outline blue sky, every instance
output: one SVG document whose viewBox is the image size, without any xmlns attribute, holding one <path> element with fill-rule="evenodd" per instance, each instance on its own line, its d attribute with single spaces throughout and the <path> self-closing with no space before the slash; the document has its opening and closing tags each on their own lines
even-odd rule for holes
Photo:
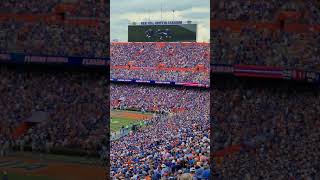
<svg viewBox="0 0 320 180">
<path fill-rule="evenodd" d="M 162 5 L 162 20 L 167 21 L 173 21 L 173 15 L 172 10 L 175 10 L 175 16 L 174 20 L 186 21 L 190 20 L 198 24 L 198 42 L 209 42 L 210 36 L 210 0 L 143 0 L 111 0 L 111 4 L 110 8 L 111 12 L 110 26 L 111 32 L 111 41 L 115 39 L 119 41 L 123 42 L 127 41 L 127 26 L 130 22 L 134 22 L 149 21 L 149 17 L 151 21 L 157 21 L 161 20 L 161 3 Z"/>
</svg>

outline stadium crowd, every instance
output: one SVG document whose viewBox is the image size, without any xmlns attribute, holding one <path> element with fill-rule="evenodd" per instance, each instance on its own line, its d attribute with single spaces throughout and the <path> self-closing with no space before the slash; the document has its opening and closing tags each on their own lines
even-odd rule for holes
<svg viewBox="0 0 320 180">
<path fill-rule="evenodd" d="M 125 79 L 148 80 L 163 81 L 172 82 L 170 81 L 181 83 L 196 83 L 205 85 L 209 85 L 210 81 L 209 76 L 209 72 L 193 71 L 171 71 L 167 70 L 147 69 L 133 69 L 135 70 L 122 68 L 116 69 L 111 68 L 110 72 L 111 78 L 120 79 Z"/>
<path fill-rule="evenodd" d="M 213 88 L 211 95 L 211 122 L 213 130 L 211 140 L 211 162 L 213 169 L 213 179 L 319 179 L 319 144 L 320 134 L 318 130 L 319 124 L 319 88 L 311 84 L 281 80 L 272 80 L 228 77 L 215 74 Z M 217 27 L 211 30 L 212 44 L 212 56 L 211 63 L 216 64 L 243 65 L 272 66 L 316 71 L 320 71 L 319 41 L 319 31 L 308 26 L 308 31 L 303 32 L 294 26 L 289 28 L 288 24 L 293 23 L 308 25 L 319 25 L 319 1 L 278 1 L 274 0 L 266 1 L 239 1 L 231 0 L 222 2 L 213 2 L 211 17 L 216 23 L 234 22 L 233 27 Z M 263 23 L 267 23 L 268 28 L 262 29 Z M 268 23 L 273 23 L 274 27 L 270 27 Z M 248 23 L 240 27 L 241 23 Z"/>
<path fill-rule="evenodd" d="M 23 1 L 7 0 L 3 0 L 0 5 L 0 13 L 23 14 L 49 14 L 62 11 L 60 9 L 66 9 L 67 15 L 73 17 L 82 17 L 109 18 L 108 11 L 107 11 L 109 4 L 104 0 L 69 0 L 64 2 L 60 0 L 44 0 L 40 1 L 36 0 Z M 64 8 L 60 7 L 65 6 Z"/>
<path fill-rule="evenodd" d="M 137 70 L 123 69 L 112 69 L 112 67 L 110 71 L 111 75 L 111 78 L 120 79 L 131 79 L 148 80 L 163 81 L 172 82 L 170 81 L 181 83 L 196 83 L 205 85 L 209 85 L 210 82 L 209 77 L 209 72 L 203 72 L 187 71 L 183 72 L 179 71 L 157 70 L 153 69 L 141 69 Z"/>
<path fill-rule="evenodd" d="M 213 55 L 211 62 L 215 64 L 230 64 L 272 66 L 319 71 L 320 67 L 320 63 L 319 49 L 317 45 L 320 41 L 319 30 L 310 26 L 308 30 L 302 33 L 299 30 L 299 25 L 297 28 L 293 27 L 289 30 L 285 29 L 286 25 L 291 23 L 320 25 L 320 18 L 319 3 L 315 1 L 274 1 L 237 1 L 231 0 L 229 1 L 219 2 L 213 3 L 214 8 L 212 9 L 211 20 L 228 20 L 233 21 L 235 26 L 240 25 L 239 21 L 249 24 L 248 26 L 244 25 L 239 29 L 236 30 L 230 27 L 220 27 L 212 29 L 211 33 L 213 48 L 212 46 Z M 297 12 L 297 17 L 290 15 L 281 22 L 278 16 L 284 11 Z M 264 22 L 274 23 L 278 29 L 272 30 L 269 25 L 268 28 L 258 30 L 256 27 L 262 27 Z"/>
<path fill-rule="evenodd" d="M 103 159 L 107 159 L 108 132 L 106 124 L 109 123 L 107 113 L 108 86 L 105 72 L 82 72 L 70 70 L 61 71 L 52 67 L 47 68 L 39 67 L 43 70 L 28 69 L 24 66 L 14 68 L 1 64 L 0 69 L 1 78 L 0 83 L 0 156 L 6 155 L 13 150 L 24 151 L 25 148 L 31 148 L 33 152 L 49 152 L 63 149 L 68 151 L 85 151 L 89 155 L 100 153 Z M 26 1 L 4 0 L 0 4 L 0 53 L 11 53 L 31 55 L 87 57 L 91 58 L 98 57 L 109 57 L 109 33 L 107 29 L 109 21 L 109 3 L 104 0 L 30 0 Z M 23 123 L 33 118 L 40 122 L 28 122 L 28 126 L 32 126 L 25 134 L 20 132 L 21 128 L 28 128 Z M 45 120 L 41 115 L 47 115 Z"/>
<path fill-rule="evenodd" d="M 53 149 L 78 149 L 89 152 L 87 154 L 98 153 L 101 149 L 103 144 L 106 140 L 106 125 L 108 122 L 106 99 L 107 101 L 107 94 L 105 94 L 107 87 L 107 81 L 103 73 L 99 72 L 89 72 L 45 70 L 46 71 L 29 70 L 24 67 L 17 68 L 2 66 L 0 70 L 1 77 L 0 84 L 0 109 L 1 107 L 0 115 L 1 119 L 0 124 L 0 133 L 3 140 L 0 146 L 6 151 L 15 147 L 23 147 L 28 146 L 32 148 L 32 151 L 41 152 L 49 151 Z M 24 134 L 19 134 L 16 138 L 14 136 L 23 122 L 27 122 L 31 117 L 38 122 Z M 38 111 L 47 114 L 46 119 L 41 116 L 37 115 Z"/>
<path fill-rule="evenodd" d="M 213 62 L 219 64 L 234 64 L 257 65 L 276 66 L 314 70 L 320 70 L 320 50 L 316 45 L 320 42 L 319 33 L 307 33 L 303 34 L 280 31 L 273 32 L 268 30 L 260 31 L 248 28 L 243 28 L 240 33 L 233 33 L 228 30 L 217 29 L 212 31 L 214 36 L 213 43 L 215 48 L 214 53 Z"/>
<path fill-rule="evenodd" d="M 255 22 L 274 22 L 278 16 L 281 11 L 287 11 L 296 12 L 300 13 L 300 22 L 305 23 L 319 23 L 319 19 L 320 14 L 319 7 L 320 5 L 318 1 L 289 1 L 281 0 L 259 1 L 244 1 L 228 0 L 226 1 L 217 1 L 212 3 L 211 18 L 218 20 L 248 21 Z"/>
<path fill-rule="evenodd" d="M 0 19 L 0 53 L 23 53 L 33 55 L 69 56 L 92 57 L 109 57 L 109 47 L 108 49 L 109 36 L 108 31 L 104 31 L 107 26 L 107 6 L 97 6 L 105 1 L 99 1 L 99 3 L 95 4 L 90 1 L 76 1 L 78 4 L 76 10 L 74 15 L 70 15 L 73 19 L 87 15 L 90 16 L 94 16 L 98 23 L 97 25 L 75 24 L 64 22 L 60 22 L 51 20 L 47 22 L 46 20 L 28 21 L 26 17 L 25 21 L 20 18 L 14 18 L 14 16 L 8 19 L 4 18 Z M 7 10 L 13 10 L 13 13 L 19 14 L 28 12 L 29 13 L 42 13 L 51 10 L 55 5 L 60 4 L 56 1 L 30 1 L 22 2 L 6 1 L 0 5 L 0 13 L 6 13 Z M 65 17 L 56 16 L 57 20 Z"/>
<path fill-rule="evenodd" d="M 127 65 L 130 61 L 134 66 L 141 67 L 157 67 L 160 63 L 164 63 L 165 67 L 170 67 L 193 68 L 197 65 L 201 64 L 208 68 L 210 67 L 209 62 L 209 57 L 210 47 L 208 43 L 159 43 L 111 43 L 111 66 L 120 66 Z"/>
<path fill-rule="evenodd" d="M 120 66 L 126 66 L 121 68 L 111 68 L 111 78 L 150 80 L 163 81 L 173 81 L 183 83 L 198 83 L 208 85 L 209 83 L 209 72 L 206 70 L 209 69 L 209 57 L 209 44 L 191 43 L 168 43 L 164 44 L 154 43 L 111 43 L 111 67 Z M 188 70 L 178 69 L 161 69 L 160 66 L 163 68 L 189 68 Z M 130 63 L 132 67 L 137 67 L 140 69 L 126 68 Z M 200 65 L 200 68 L 196 68 Z"/>
<path fill-rule="evenodd" d="M 319 88 L 313 85 L 290 82 L 266 80 L 217 79 L 215 88 L 211 93 L 213 121 L 212 150 L 213 178 L 222 179 L 319 179 L 319 145 L 320 134 L 318 129 L 320 124 L 319 117 L 320 103 Z M 233 152 L 228 151 L 228 148 L 238 146 L 240 145 L 240 150 Z M 222 157 L 215 152 L 224 151 L 225 153 Z"/>
<path fill-rule="evenodd" d="M 110 100 L 112 108 L 117 108 L 122 107 L 125 109 L 135 109 L 135 108 L 148 110 L 152 111 L 156 106 L 159 111 L 169 111 L 175 108 L 191 109 L 194 106 L 199 105 L 193 102 L 198 99 L 198 94 L 202 91 L 191 90 L 184 88 L 163 87 L 159 86 L 150 86 L 131 84 L 130 85 L 124 84 L 111 84 L 110 91 Z M 208 93 L 205 95 L 203 95 L 206 99 L 209 94 Z"/>
<path fill-rule="evenodd" d="M 294 68 L 312 70 L 320 70 L 320 50 L 317 45 L 320 41 L 319 32 L 311 32 L 303 34 L 281 31 L 280 30 L 275 32 L 267 30 L 261 31 L 251 28 L 244 28 L 238 33 L 234 33 L 229 30 L 216 29 L 212 31 L 214 55 L 212 61 L 217 64 L 231 64 L 254 65 L 276 66 Z"/>
<path fill-rule="evenodd" d="M 38 1 L 36 0 L 24 1 L 4 0 L 3 0 L 0 5 L 0 12 L 3 13 L 39 13 L 37 14 L 44 13 L 48 13 L 52 11 L 54 7 L 55 7 L 62 1 L 58 0 L 50 0 Z"/>
<path fill-rule="evenodd" d="M 111 84 L 111 103 L 120 99 L 120 103 L 111 104 L 111 108 L 130 108 L 150 110 L 154 110 L 152 106 L 157 106 L 160 112 L 166 113 L 159 113 L 151 119 L 146 127 L 142 127 L 128 135 L 117 140 L 111 141 L 111 152 L 110 156 L 111 162 L 111 179 L 209 179 L 210 175 L 210 166 L 209 162 L 210 146 L 210 141 L 209 136 L 210 132 L 209 117 L 209 92 L 204 90 L 194 89 L 190 89 L 179 87 L 145 86 L 137 85 Z M 170 110 L 174 108 L 184 108 L 186 111 L 175 113 Z"/>
<path fill-rule="evenodd" d="M 1 31 L 0 32 L 0 48 L 2 53 L 22 53 L 34 55 L 70 56 L 91 57 L 108 57 L 108 43 L 104 43 L 108 41 L 108 36 L 107 32 L 99 30 L 99 27 L 74 26 L 75 25 L 65 24 L 62 26 L 58 24 L 47 24 L 43 22 L 38 22 L 30 23 L 11 21 L 4 22 L 0 22 Z"/>
</svg>

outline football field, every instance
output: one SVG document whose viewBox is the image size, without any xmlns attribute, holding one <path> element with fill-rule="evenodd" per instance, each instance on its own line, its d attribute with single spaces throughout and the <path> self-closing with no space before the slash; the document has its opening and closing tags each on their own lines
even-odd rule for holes
<svg viewBox="0 0 320 180">
<path fill-rule="evenodd" d="M 102 166 L 99 160 L 95 158 L 77 157 L 58 155 L 42 154 L 44 155 L 35 154 L 27 152 L 23 153 L 16 153 L 12 153 L 8 156 L 2 157 L 0 159 L 0 179 L 4 178 L 3 177 L 3 172 L 6 171 L 10 180 L 86 180 L 90 179 L 103 180 L 105 179 L 106 172 L 105 167 Z"/>
<path fill-rule="evenodd" d="M 133 125 L 138 124 L 142 121 L 144 120 L 151 119 L 153 115 L 151 114 L 153 113 L 144 113 L 136 111 L 128 111 L 116 110 L 112 110 L 111 113 L 111 117 L 110 124 L 111 132 L 115 132 L 124 127 Z"/>
</svg>

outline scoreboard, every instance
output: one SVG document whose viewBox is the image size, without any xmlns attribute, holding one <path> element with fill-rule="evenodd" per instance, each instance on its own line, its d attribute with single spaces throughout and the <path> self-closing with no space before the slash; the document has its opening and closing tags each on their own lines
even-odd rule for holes
<svg viewBox="0 0 320 180">
<path fill-rule="evenodd" d="M 161 21 L 157 22 L 142 22 L 139 24 L 133 24 L 128 26 L 128 42 L 196 42 L 197 38 L 197 24 L 191 24 L 190 20 L 188 23 L 184 23 L 181 21 Z"/>
</svg>

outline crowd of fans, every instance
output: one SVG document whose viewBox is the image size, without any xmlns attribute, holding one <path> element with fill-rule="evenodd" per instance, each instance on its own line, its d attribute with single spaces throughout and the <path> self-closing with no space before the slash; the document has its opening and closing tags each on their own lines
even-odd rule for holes
<svg viewBox="0 0 320 180">
<path fill-rule="evenodd" d="M 215 19 L 222 20 L 239 20 L 246 21 L 250 20 L 261 21 L 272 21 L 275 13 L 283 3 L 283 1 L 278 1 L 274 0 L 268 1 L 242 1 L 230 0 L 228 1 L 218 1 L 213 3 L 212 6 L 211 17 Z"/>
<path fill-rule="evenodd" d="M 18 67 L 1 67 L 0 72 L 1 76 L 0 85 L 0 120 L 0 132 L 2 138 L 6 139 L 3 143 L 9 143 L 10 147 L 19 146 L 27 146 L 32 147 L 32 150 L 38 152 L 48 151 L 59 148 L 70 149 L 78 149 L 92 153 L 98 153 L 102 145 L 107 139 L 106 135 L 108 119 L 107 112 L 107 107 L 105 103 L 108 94 L 105 93 L 108 86 L 104 73 L 98 72 L 58 71 L 54 70 L 50 72 L 43 71 L 29 70 L 24 67 L 16 68 Z M 36 117 L 35 120 L 39 122 L 32 126 L 27 133 L 16 137 L 13 136 L 19 127 L 37 112 L 42 112 L 47 114 L 45 119 Z"/>
<path fill-rule="evenodd" d="M 87 17 L 102 18 L 109 18 L 108 12 L 108 8 L 109 4 L 104 0 L 70 0 L 66 1 L 56 0 L 44 0 L 40 1 L 36 0 L 23 1 L 11 0 L 3 0 L 0 5 L 0 13 L 23 14 L 31 14 L 33 15 L 50 14 L 61 11 L 59 9 L 67 9 L 67 16 L 78 17 L 84 17 L 89 18 Z M 64 8 L 60 7 L 64 5 L 66 6 Z"/>
<path fill-rule="evenodd" d="M 283 11 L 297 12 L 298 17 L 293 18 L 284 18 L 283 27 L 287 23 L 292 21 L 299 24 L 319 24 L 320 14 L 319 7 L 319 3 L 315 1 L 295 1 L 291 2 L 281 1 L 235 1 L 232 0 L 228 1 L 213 3 L 212 20 L 232 20 L 236 25 L 238 20 L 249 24 L 247 26 L 243 25 L 240 30 L 236 30 L 229 27 L 223 27 L 215 28 L 211 31 L 213 56 L 211 62 L 215 64 L 231 64 L 273 66 L 277 66 L 291 68 L 319 71 L 320 67 L 319 62 L 320 62 L 319 49 L 317 45 L 320 41 L 319 30 L 311 29 L 303 33 L 299 32 L 295 32 L 293 27 L 292 31 L 288 31 L 280 25 L 281 23 L 277 16 Z M 275 24 L 279 28 L 275 30 L 267 29 L 259 30 L 251 23 L 262 23 L 267 21 Z"/>
<path fill-rule="evenodd" d="M 131 85 L 123 84 L 111 84 L 110 92 L 110 97 L 111 107 L 114 108 L 124 107 L 126 109 L 134 109 L 138 107 L 138 109 L 152 110 L 155 107 L 160 110 L 167 111 L 174 108 L 178 109 L 182 108 L 187 109 L 191 109 L 198 104 L 193 102 L 201 97 L 196 97 L 200 94 L 204 94 L 199 90 L 190 90 L 186 88 L 179 88 L 155 86 L 150 86 L 130 84 Z M 209 95 L 207 91 L 203 96 L 204 98 L 208 98 Z M 205 99 L 200 99 L 204 101 L 205 103 Z"/>
<path fill-rule="evenodd" d="M 69 56 L 92 57 L 109 57 L 109 33 L 105 30 L 107 27 L 107 6 L 102 5 L 104 1 L 97 1 L 100 3 L 95 3 L 91 1 L 77 1 L 76 10 L 74 15 L 69 15 L 71 19 L 80 18 L 85 18 L 86 21 L 90 20 L 85 16 L 89 16 L 93 20 L 98 20 L 98 25 L 94 25 L 74 24 L 65 22 L 61 23 L 57 22 L 41 20 L 30 22 L 28 20 L 24 21 L 13 16 L 9 19 L 0 20 L 0 45 L 1 53 L 23 53 L 33 55 Z M 59 5 L 59 2 L 55 1 L 46 1 L 40 2 L 35 0 L 23 2 L 7 1 L 0 4 L 0 13 L 4 13 L 8 10 L 12 11 L 17 14 L 25 13 L 25 11 L 32 14 L 37 13 L 50 12 L 54 6 Z M 68 18 L 68 15 L 64 17 L 57 16 L 57 19 Z"/>
<path fill-rule="evenodd" d="M 111 175 L 112 179 L 192 179 L 209 179 L 210 175 L 210 166 L 209 162 L 210 146 L 210 141 L 209 136 L 210 132 L 209 117 L 209 92 L 204 90 L 196 89 L 190 89 L 179 87 L 146 86 L 136 85 L 112 84 L 111 86 L 111 107 L 114 108 L 133 108 L 138 109 L 153 110 L 152 106 L 157 106 L 161 111 L 167 113 L 157 113 L 154 117 L 150 119 L 146 127 L 142 127 L 128 135 L 117 140 L 111 141 L 111 152 L 110 156 L 111 162 Z M 175 113 L 170 110 L 176 108 L 184 108 L 186 111 Z M 121 100 L 120 104 L 112 102 Z"/>
<path fill-rule="evenodd" d="M 300 21 L 304 23 L 312 23 L 319 22 L 318 19 L 320 15 L 319 6 L 319 2 L 315 1 L 289 1 L 281 0 L 259 1 L 244 1 L 229 0 L 225 1 L 217 1 L 212 3 L 211 18 L 218 20 L 248 21 L 255 22 L 274 22 L 278 17 L 281 12 L 286 11 L 296 12 L 300 13 Z"/>
<path fill-rule="evenodd" d="M 252 28 L 244 28 L 238 33 L 234 33 L 229 30 L 216 29 L 212 31 L 214 55 L 212 61 L 217 64 L 231 64 L 254 65 L 276 66 L 312 70 L 320 70 L 320 50 L 317 45 L 320 43 L 319 32 L 313 32 L 302 34 L 285 32 L 280 30 L 275 32 L 267 30 L 259 31 Z"/>
<path fill-rule="evenodd" d="M 319 179 L 319 144 L 320 134 L 318 129 L 320 124 L 319 117 L 320 103 L 319 88 L 309 84 L 299 84 L 291 82 L 283 82 L 254 80 L 216 79 L 215 89 L 211 93 L 211 100 L 213 103 L 211 111 L 213 115 L 212 120 L 213 135 L 211 140 L 215 143 L 212 144 L 213 173 L 215 178 L 221 179 Z M 240 146 L 241 150 L 234 152 L 226 151 L 231 147 Z M 222 157 L 215 153 L 220 152 L 225 149 L 225 155 Z"/>
<path fill-rule="evenodd" d="M 75 10 L 72 15 L 72 16 L 87 17 L 104 18 L 109 19 L 110 16 L 109 11 L 109 7 L 110 5 L 108 1 L 106 0 L 78 0 L 74 2 Z"/>
<path fill-rule="evenodd" d="M 282 81 L 225 77 L 216 74 L 212 81 L 211 104 L 211 128 L 213 129 L 211 139 L 211 155 L 214 179 L 319 179 L 319 144 L 320 134 L 318 130 L 320 124 L 318 119 L 319 115 L 319 88 L 309 84 L 280 80 Z M 237 1 L 232 0 L 221 2 L 213 2 L 211 17 L 217 23 L 226 20 L 235 22 L 234 27 L 214 27 L 211 32 L 212 42 L 212 56 L 211 63 L 216 64 L 243 65 L 270 66 L 319 71 L 320 67 L 319 44 L 320 40 L 318 31 L 311 28 L 310 24 L 319 24 L 319 2 L 315 1 Z M 287 29 L 289 23 L 307 24 L 310 29 L 302 33 L 295 28 Z M 264 22 L 276 24 L 274 29 L 269 28 L 261 29 Z M 291 17 L 285 18 L 284 11 L 290 12 Z M 240 27 L 240 20 L 244 24 Z"/>
<path fill-rule="evenodd" d="M 197 65 L 201 64 L 208 68 L 210 67 L 209 58 L 210 47 L 209 43 L 167 43 L 163 44 L 155 43 L 111 43 L 111 66 L 121 66 L 126 65 L 130 62 L 132 62 L 133 66 L 142 67 L 157 67 L 161 63 L 168 67 L 193 68 Z"/>
<path fill-rule="evenodd" d="M 2 51 L 14 53 L 14 52 L 35 55 L 69 56 L 94 57 L 107 57 L 108 53 L 107 48 L 108 43 L 104 43 L 108 40 L 108 35 L 105 31 L 101 31 L 100 27 L 75 26 L 66 24 L 62 26 L 58 24 L 52 24 L 50 25 L 43 22 L 32 23 L 8 21 L 9 22 L 0 22 L 1 29 L 0 36 L 0 47 Z"/>
<path fill-rule="evenodd" d="M 91 57 L 108 57 L 109 52 L 108 51 L 108 35 L 106 31 L 101 31 L 98 27 L 76 26 L 68 24 L 61 25 L 59 24 L 47 24 L 44 22 L 30 23 L 10 21 L 0 22 L 0 48 L 3 53 L 22 53 L 34 55 L 70 56 Z"/>
<path fill-rule="evenodd" d="M 36 1 L 38 0 L 23 1 L 7 0 L 3 0 L 1 3 L 0 8 L 0 12 L 3 13 L 20 13 L 18 14 L 27 13 L 31 14 L 29 13 L 35 14 L 35 13 L 39 14 L 50 13 L 53 9 L 55 7 L 62 1 L 58 0 L 52 0 Z"/>
<path fill-rule="evenodd" d="M 199 72 L 191 71 L 183 71 L 185 72 L 179 71 L 158 70 L 152 69 L 144 69 L 136 70 L 119 68 L 121 69 L 115 69 L 111 68 L 110 71 L 111 78 L 120 79 L 128 79 L 149 80 L 173 82 L 184 83 L 196 83 L 205 85 L 209 85 L 210 81 L 209 76 L 209 71 L 207 72 L 203 72 L 197 71 Z"/>
<path fill-rule="evenodd" d="M 209 72 L 208 70 L 210 66 L 209 61 L 210 56 L 209 43 L 167 43 L 163 44 L 155 43 L 111 43 L 111 78 L 136 79 L 145 80 L 168 81 L 172 81 L 184 83 L 187 82 L 191 82 L 209 85 Z M 140 68 L 136 69 L 125 68 L 129 65 Z M 172 69 L 162 69 L 158 67 L 169 68 L 174 68 Z M 181 69 L 173 69 L 176 68 L 188 68 L 187 70 Z M 112 67 L 123 66 L 122 68 L 114 68 Z"/>
</svg>

